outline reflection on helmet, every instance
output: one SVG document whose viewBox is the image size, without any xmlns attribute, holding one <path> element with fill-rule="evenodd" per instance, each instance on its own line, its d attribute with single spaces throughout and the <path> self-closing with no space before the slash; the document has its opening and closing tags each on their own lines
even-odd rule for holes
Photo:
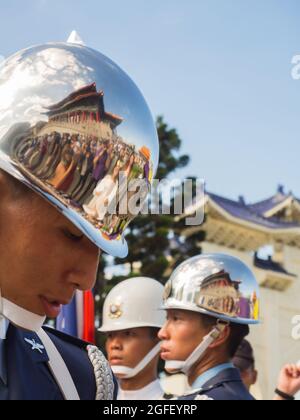
<svg viewBox="0 0 300 420">
<path fill-rule="evenodd" d="M 189 259 L 177 268 L 166 285 L 165 289 L 164 304 L 165 309 L 181 309 L 198 312 L 231 322 L 246 324 L 256 324 L 259 320 L 259 288 L 256 280 L 253 274 L 245 264 L 236 258 L 219 254 L 212 254 L 208 255 L 203 255 Z"/>
<path fill-rule="evenodd" d="M 135 169 L 136 175 L 149 181 L 151 155 L 149 149 L 142 147 L 141 151 L 136 150 L 134 145 L 126 144 L 122 137 L 118 137 L 116 130 L 118 125 L 122 123 L 122 118 L 104 111 L 103 92 L 97 92 L 95 84 L 83 88 L 73 93 L 59 103 L 49 107 L 47 113 L 48 123 L 38 123 L 26 137 L 18 141 L 12 148 L 14 161 L 21 172 L 34 182 L 75 210 L 97 227 L 105 232 L 108 239 L 115 239 L 122 233 L 132 217 L 126 213 L 123 217 L 108 215 L 109 205 L 116 200 L 120 171 L 128 172 L 128 177 L 132 176 Z M 144 149 L 148 150 L 148 154 L 144 154 Z M 132 168 L 135 161 L 136 168 Z"/>
<path fill-rule="evenodd" d="M 99 53 L 83 46 L 67 44 L 49 44 L 19 52 L 1 65 L 0 70 L 0 167 L 26 184 L 51 202 L 100 248 L 114 256 L 124 257 L 127 252 L 127 246 L 123 239 L 123 232 L 135 215 L 126 204 L 138 190 L 141 204 L 145 199 L 158 162 L 158 143 L 156 130 L 149 110 L 140 92 L 124 72 L 111 61 Z M 128 193 L 128 182 L 144 180 L 144 191 L 140 186 Z M 122 175 L 125 182 L 121 183 Z"/>
</svg>

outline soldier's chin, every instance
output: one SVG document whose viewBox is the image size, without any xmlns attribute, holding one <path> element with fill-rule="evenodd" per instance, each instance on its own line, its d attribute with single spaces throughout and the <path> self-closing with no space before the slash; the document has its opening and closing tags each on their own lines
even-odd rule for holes
<svg viewBox="0 0 300 420">
<path fill-rule="evenodd" d="M 169 352 L 171 351 L 165 351 L 161 352 L 160 356 L 162 360 L 166 361 L 170 360 L 174 360 L 174 358 L 173 358 L 171 353 Z"/>
</svg>

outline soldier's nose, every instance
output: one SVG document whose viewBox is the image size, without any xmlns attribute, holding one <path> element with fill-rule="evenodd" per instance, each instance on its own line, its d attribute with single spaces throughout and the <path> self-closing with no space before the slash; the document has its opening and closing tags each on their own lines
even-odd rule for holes
<svg viewBox="0 0 300 420">
<path fill-rule="evenodd" d="M 167 339 L 168 337 L 167 330 L 166 326 L 167 327 L 166 323 L 161 329 L 158 334 L 158 338 L 162 341 Z"/>
<path fill-rule="evenodd" d="M 112 341 L 111 344 L 111 349 L 114 350 L 120 350 L 122 349 L 122 345 L 120 341 L 116 339 Z"/>
</svg>

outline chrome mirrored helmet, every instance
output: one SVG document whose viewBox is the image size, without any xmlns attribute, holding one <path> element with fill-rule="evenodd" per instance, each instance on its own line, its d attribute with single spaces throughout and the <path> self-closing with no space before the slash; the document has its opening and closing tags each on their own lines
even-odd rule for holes
<svg viewBox="0 0 300 420">
<path fill-rule="evenodd" d="M 98 52 L 84 46 L 65 43 L 53 43 L 26 49 L 15 54 L 0 64 L 0 168 L 16 178 L 41 195 L 60 211 L 95 244 L 105 252 L 115 257 L 126 257 L 128 250 L 123 234 L 127 226 L 136 215 L 127 205 L 138 191 L 140 207 L 145 200 L 158 163 L 159 156 L 157 131 L 149 109 L 141 93 L 131 79 L 113 62 Z M 127 189 L 128 182 L 137 182 L 136 189 Z"/>
<path fill-rule="evenodd" d="M 164 309 L 179 309 L 197 312 L 225 321 L 242 324 L 259 324 L 259 309 L 260 305 L 259 292 L 259 287 L 254 275 L 248 267 L 241 261 L 235 257 L 219 254 L 204 254 L 187 260 L 176 269 L 167 283 L 165 288 L 164 303 Z"/>
</svg>

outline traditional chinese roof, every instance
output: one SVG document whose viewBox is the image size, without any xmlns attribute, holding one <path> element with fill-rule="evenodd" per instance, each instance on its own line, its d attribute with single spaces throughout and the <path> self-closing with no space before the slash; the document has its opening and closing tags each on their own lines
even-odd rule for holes
<svg viewBox="0 0 300 420">
<path fill-rule="evenodd" d="M 259 205 L 247 205 L 243 200 L 237 201 L 232 200 L 216 195 L 217 194 L 208 193 L 208 198 L 210 202 L 214 205 L 218 207 L 229 215 L 238 220 L 247 222 L 256 225 L 269 229 L 274 230 L 291 230 L 299 227 L 299 234 L 300 232 L 300 223 L 296 222 L 286 222 L 274 217 L 269 218 L 265 217 L 263 212 L 259 210 Z"/>
<path fill-rule="evenodd" d="M 238 289 L 241 283 L 240 281 L 233 281 L 231 278 L 229 273 L 228 273 L 224 270 L 223 270 L 218 273 L 214 274 L 210 276 L 204 280 L 201 287 L 205 288 L 213 284 L 218 282 L 222 282 L 224 287 L 227 286 L 233 286 L 237 289 Z"/>
<path fill-rule="evenodd" d="M 93 108 L 99 112 L 101 117 L 112 122 L 116 126 L 122 123 L 123 119 L 119 116 L 115 114 L 105 111 L 104 102 L 104 91 L 97 91 L 96 84 L 94 83 L 84 87 L 70 94 L 66 98 L 59 102 L 48 107 L 49 112 L 45 113 L 50 117 L 51 117 L 68 112 L 71 112 L 75 109 L 79 110 L 81 106 L 85 110 L 89 107 Z"/>
<path fill-rule="evenodd" d="M 82 95 L 84 95 L 92 93 L 97 93 L 96 84 L 94 83 L 89 85 L 88 85 L 81 88 L 73 92 L 61 101 L 56 104 L 53 105 L 48 107 L 50 111 L 64 107 L 64 105 L 71 102 L 76 98 Z"/>
<path fill-rule="evenodd" d="M 240 196 L 239 200 L 233 200 L 211 193 L 207 192 L 204 198 L 195 201 L 186 209 L 184 213 L 179 219 L 189 217 L 193 220 L 195 213 L 204 208 L 205 214 L 205 218 L 203 224 L 187 225 L 184 231 L 184 236 L 188 237 L 195 234 L 200 231 L 205 231 L 206 235 L 206 241 L 212 243 L 243 251 L 254 251 L 268 244 L 280 241 L 290 246 L 300 248 L 300 208 L 299 201 L 295 198 L 280 211 L 274 211 L 274 216 L 266 216 L 264 211 L 267 207 L 267 203 L 273 200 L 266 200 L 256 204 L 247 204 L 244 198 Z"/>
<path fill-rule="evenodd" d="M 288 193 L 288 194 L 284 192 L 284 187 L 280 185 L 278 188 L 277 193 L 271 197 L 265 200 L 256 203 L 249 206 L 256 212 L 263 215 L 268 218 L 274 216 L 284 210 L 292 206 L 296 207 L 300 212 L 300 200 L 295 197 L 292 192 Z"/>
</svg>

